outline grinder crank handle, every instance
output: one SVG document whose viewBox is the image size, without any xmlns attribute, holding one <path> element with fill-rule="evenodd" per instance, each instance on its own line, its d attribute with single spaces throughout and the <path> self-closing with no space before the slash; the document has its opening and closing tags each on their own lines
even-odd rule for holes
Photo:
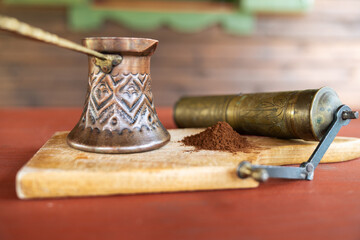
<svg viewBox="0 0 360 240">
<path fill-rule="evenodd" d="M 328 129 L 326 133 L 319 143 L 307 162 L 302 163 L 299 167 L 276 166 L 254 165 L 246 161 L 241 162 L 238 166 L 237 173 L 240 178 L 244 178 L 251 177 L 258 181 L 265 181 L 269 178 L 302 179 L 311 180 L 313 179 L 314 171 L 329 147 L 335 138 L 342 126 L 346 126 L 350 121 L 350 119 L 355 119 L 359 118 L 359 113 L 350 109 L 347 105 L 341 105 L 334 114 L 334 118 Z"/>
</svg>

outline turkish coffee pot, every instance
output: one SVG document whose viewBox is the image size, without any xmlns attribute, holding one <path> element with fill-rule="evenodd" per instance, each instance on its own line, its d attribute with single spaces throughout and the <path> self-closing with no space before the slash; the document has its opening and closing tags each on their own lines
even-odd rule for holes
<svg viewBox="0 0 360 240">
<path fill-rule="evenodd" d="M 158 118 L 154 104 L 154 98 L 151 90 L 150 59 L 158 44 L 158 40 L 140 38 L 105 37 L 85 38 L 82 46 L 40 29 L 21 22 L 16 19 L 0 15 L 0 29 L 12 32 L 30 38 L 69 49 L 89 55 L 89 67 L 87 95 L 80 120 L 67 136 L 67 142 L 71 147 L 85 151 L 103 153 L 133 153 L 157 149 L 169 142 L 170 135 Z"/>
</svg>

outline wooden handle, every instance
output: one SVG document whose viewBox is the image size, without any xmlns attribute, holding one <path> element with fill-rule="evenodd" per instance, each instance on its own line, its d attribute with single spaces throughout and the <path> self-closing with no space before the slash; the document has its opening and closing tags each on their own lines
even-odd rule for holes
<svg viewBox="0 0 360 240">
<path fill-rule="evenodd" d="M 28 24 L 21 22 L 14 18 L 8 17 L 0 14 L 0 29 L 4 30 L 37 40 L 72 50 L 83 53 L 105 60 L 107 59 L 106 55 L 102 54 L 98 52 L 80 45 L 71 41 L 61 38 L 54 34 L 45 31 L 39 28 L 34 27 Z"/>
</svg>

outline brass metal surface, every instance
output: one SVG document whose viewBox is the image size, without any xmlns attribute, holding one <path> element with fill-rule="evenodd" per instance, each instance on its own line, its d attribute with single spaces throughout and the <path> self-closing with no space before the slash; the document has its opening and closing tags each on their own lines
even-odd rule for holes
<svg viewBox="0 0 360 240">
<path fill-rule="evenodd" d="M 88 38 L 84 40 L 84 45 L 111 56 L 114 60 L 112 70 L 104 69 L 96 57 L 89 57 L 89 67 L 88 90 L 82 116 L 77 124 L 67 137 L 67 141 L 70 146 L 78 149 L 92 152 L 109 153 L 127 153 L 147 151 L 159 148 L 165 144 L 170 140 L 170 136 L 159 120 L 155 108 L 151 88 L 150 65 L 150 58 L 156 48 L 158 41 L 151 39 L 127 38 L 107 38 Z M 121 63 L 115 61 L 119 55 L 123 57 Z"/>
<path fill-rule="evenodd" d="M 123 58 L 119 55 L 104 55 L 108 58 L 104 60 L 105 59 L 94 58 L 95 64 L 96 65 L 105 73 L 110 73 L 114 67 L 121 63 L 122 59 Z"/>
<path fill-rule="evenodd" d="M 26 23 L 20 21 L 15 18 L 9 17 L 0 14 L 0 29 L 20 35 L 29 38 L 47 43 L 58 46 L 64 48 L 94 56 L 103 60 L 107 60 L 107 56 L 101 53 L 94 50 L 60 37 L 54 34 L 45 31 L 39 28 L 37 28 Z"/>
<path fill-rule="evenodd" d="M 238 133 L 269 136 L 283 138 L 298 138 L 306 140 L 320 140 L 325 133 L 333 118 L 333 114 L 342 103 L 334 90 L 328 87 L 319 89 L 314 89 L 299 91 L 243 94 L 239 95 L 217 96 L 191 97 L 182 97 L 176 104 L 174 110 L 174 119 L 178 127 L 209 127 L 219 121 L 227 121 Z"/>
</svg>

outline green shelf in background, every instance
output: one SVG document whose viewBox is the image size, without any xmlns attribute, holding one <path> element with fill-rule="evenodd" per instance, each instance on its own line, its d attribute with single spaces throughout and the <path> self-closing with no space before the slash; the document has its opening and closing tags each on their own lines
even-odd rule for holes
<svg viewBox="0 0 360 240">
<path fill-rule="evenodd" d="M 100 10 L 78 5 L 80 6 L 73 6 L 69 11 L 69 22 L 71 27 L 75 30 L 89 30 L 99 28 L 105 20 L 110 20 L 118 22 L 129 28 L 142 31 L 150 31 L 165 25 L 180 32 L 194 32 L 219 23 L 227 32 L 235 34 L 247 34 L 251 33 L 254 27 L 254 17 L 250 14 L 237 12 L 231 13 L 192 13 L 170 12 L 157 12 L 153 11 L 149 12 L 141 11 L 102 10 Z"/>
<path fill-rule="evenodd" d="M 315 0 L 241 0 L 240 5 L 241 9 L 248 12 L 257 13 L 261 12 L 262 13 L 300 13 L 309 11 L 313 5 L 314 1 Z"/>
<path fill-rule="evenodd" d="M 289 13 L 298 12 L 303 12 L 309 10 L 313 4 L 313 0 L 227 0 L 235 5 L 234 12 L 174 12 L 136 10 L 106 9 L 97 9 L 92 6 L 93 0 L 3 0 L 3 4 L 57 6 L 66 6 L 68 10 L 68 23 L 71 29 L 79 31 L 85 31 L 100 28 L 106 20 L 114 21 L 132 29 L 143 31 L 151 31 L 164 25 L 181 32 L 195 32 L 219 24 L 227 32 L 232 34 L 245 35 L 251 34 L 254 28 L 255 22 L 253 14 L 259 12 Z M 203 2 L 208 0 L 194 0 Z"/>
</svg>

